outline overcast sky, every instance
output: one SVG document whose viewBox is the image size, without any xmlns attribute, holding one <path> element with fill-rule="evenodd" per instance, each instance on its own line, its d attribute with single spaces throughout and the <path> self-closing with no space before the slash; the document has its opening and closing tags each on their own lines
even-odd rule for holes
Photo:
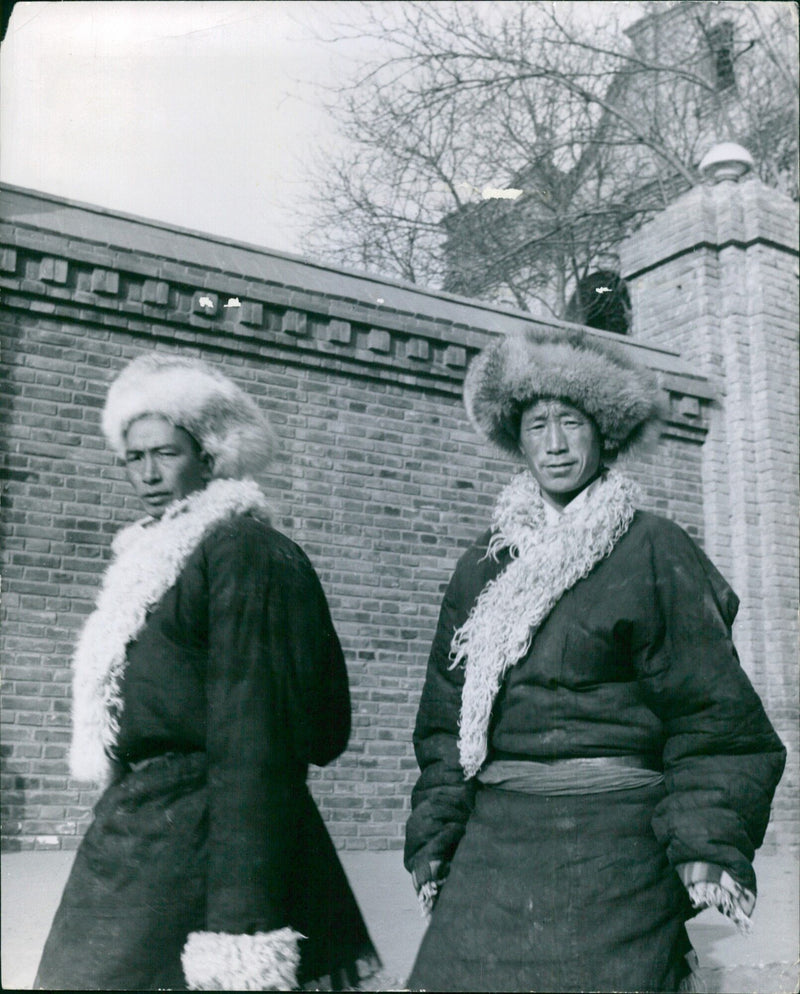
<svg viewBox="0 0 800 994">
<path fill-rule="evenodd" d="M 309 196 L 305 168 L 312 154 L 335 146 L 334 127 L 324 108 L 319 87 L 347 80 L 356 62 L 376 55 L 376 41 L 329 44 L 321 39 L 337 36 L 341 21 L 358 28 L 363 6 L 350 0 L 201 0 L 148 2 L 91 0 L 85 2 L 17 3 L 0 54 L 0 179 L 6 182 L 284 251 L 301 252 L 298 208 Z M 638 5 L 578 2 L 576 6 L 591 20 Z M 380 11 L 388 20 L 393 4 L 383 4 Z M 482 7 L 491 19 L 493 4 Z"/>
<path fill-rule="evenodd" d="M 293 209 L 307 194 L 302 165 L 315 148 L 333 141 L 333 130 L 314 83 L 329 83 L 342 76 L 355 50 L 327 44 L 314 36 L 340 17 L 352 19 L 359 5 L 344 3 L 196 0 L 192 2 L 20 3 L 15 7 L 0 57 L 0 178 L 6 182 L 287 251 L 300 251 L 298 226 Z"/>
</svg>

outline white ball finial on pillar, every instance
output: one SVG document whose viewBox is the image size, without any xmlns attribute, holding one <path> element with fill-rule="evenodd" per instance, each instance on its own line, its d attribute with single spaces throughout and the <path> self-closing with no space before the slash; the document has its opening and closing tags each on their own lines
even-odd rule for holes
<svg viewBox="0 0 800 994">
<path fill-rule="evenodd" d="M 732 142 L 723 142 L 713 146 L 704 156 L 700 162 L 698 168 L 705 179 L 715 184 L 725 181 L 731 181 L 736 182 L 754 167 L 754 160 L 748 151 L 740 145 Z"/>
</svg>

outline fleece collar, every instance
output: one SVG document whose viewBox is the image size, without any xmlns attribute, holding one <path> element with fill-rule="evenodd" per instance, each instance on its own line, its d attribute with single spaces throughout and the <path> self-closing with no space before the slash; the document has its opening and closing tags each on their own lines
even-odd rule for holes
<svg viewBox="0 0 800 994">
<path fill-rule="evenodd" d="M 170 505 L 160 520 L 143 519 L 119 532 L 113 543 L 114 559 L 105 573 L 94 611 L 84 624 L 73 659 L 73 733 L 70 754 L 70 771 L 79 780 L 105 782 L 110 772 L 108 753 L 116 743 L 123 704 L 120 688 L 128 646 L 142 630 L 148 614 L 175 583 L 190 555 L 214 526 L 235 515 L 251 513 L 265 521 L 269 521 L 269 509 L 262 492 L 252 480 L 225 480 L 213 480 L 206 488 Z"/>
<path fill-rule="evenodd" d="M 528 470 L 517 475 L 501 493 L 495 507 L 487 555 L 495 559 L 502 550 L 509 550 L 513 561 L 482 590 L 466 622 L 455 632 L 452 643 L 453 666 L 466 665 L 460 719 L 459 750 L 461 764 L 467 778 L 476 775 L 486 759 L 488 730 L 493 704 L 507 670 L 526 655 L 536 632 L 564 592 L 588 574 L 596 564 L 609 555 L 633 519 L 639 491 L 631 481 L 610 470 L 591 487 L 576 506 L 574 500 L 556 521 L 549 520 L 540 488 Z"/>
</svg>

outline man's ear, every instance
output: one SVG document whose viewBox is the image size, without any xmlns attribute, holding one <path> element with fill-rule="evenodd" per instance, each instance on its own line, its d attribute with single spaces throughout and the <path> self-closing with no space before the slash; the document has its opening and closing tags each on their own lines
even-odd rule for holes
<svg viewBox="0 0 800 994">
<path fill-rule="evenodd" d="M 210 453 L 203 451 L 200 457 L 203 464 L 203 476 L 206 482 L 210 481 L 213 475 L 214 465 L 214 457 Z"/>
</svg>

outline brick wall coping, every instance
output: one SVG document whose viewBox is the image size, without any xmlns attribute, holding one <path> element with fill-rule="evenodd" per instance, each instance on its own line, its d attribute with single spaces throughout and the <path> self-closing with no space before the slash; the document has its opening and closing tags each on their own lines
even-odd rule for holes
<svg viewBox="0 0 800 994">
<path fill-rule="evenodd" d="M 633 280 L 652 271 L 668 264 L 682 257 L 696 252 L 705 250 L 719 252 L 732 247 L 745 251 L 756 246 L 762 246 L 795 257 L 800 257 L 800 250 L 795 247 L 786 245 L 764 237 L 756 237 L 746 241 L 739 239 L 729 239 L 724 242 L 716 243 L 707 240 L 699 241 L 675 252 L 661 259 L 656 260 L 636 270 L 625 275 L 626 280 Z"/>
<path fill-rule="evenodd" d="M 798 205 L 780 192 L 767 186 L 755 176 L 736 183 L 704 184 L 689 189 L 621 246 L 622 274 L 626 280 L 631 281 L 683 257 L 699 253 L 719 254 L 731 249 L 745 252 L 759 248 L 796 258 L 799 254 Z"/>
<path fill-rule="evenodd" d="M 103 276 L 102 267 L 110 272 L 133 273 L 142 281 L 146 276 L 162 283 L 157 295 L 174 283 L 220 295 L 215 301 L 216 314 L 205 314 L 194 305 L 195 326 L 223 325 L 222 297 L 228 294 L 259 303 L 319 316 L 329 322 L 360 322 L 371 329 L 373 351 L 382 351 L 381 329 L 415 335 L 462 350 L 464 354 L 444 363 L 459 380 L 470 355 L 485 345 L 487 334 L 508 333 L 527 327 L 576 327 L 565 322 L 543 322 L 519 311 L 307 260 L 297 256 L 6 184 L 0 184 L 0 216 L 2 241 L 11 250 L 34 251 L 56 260 L 78 261 L 96 269 L 91 288 L 95 301 L 108 309 L 116 293 Z M 590 333 L 634 350 L 638 359 L 661 374 L 667 390 L 707 400 L 713 397 L 713 388 L 673 351 L 590 329 Z M 164 301 L 154 298 L 149 305 L 165 307 Z M 306 330 L 290 329 L 300 339 Z M 11 288 L 5 280 L 5 301 Z M 80 303 L 92 303 L 83 293 Z M 26 292 L 39 292 L 28 283 Z"/>
</svg>

